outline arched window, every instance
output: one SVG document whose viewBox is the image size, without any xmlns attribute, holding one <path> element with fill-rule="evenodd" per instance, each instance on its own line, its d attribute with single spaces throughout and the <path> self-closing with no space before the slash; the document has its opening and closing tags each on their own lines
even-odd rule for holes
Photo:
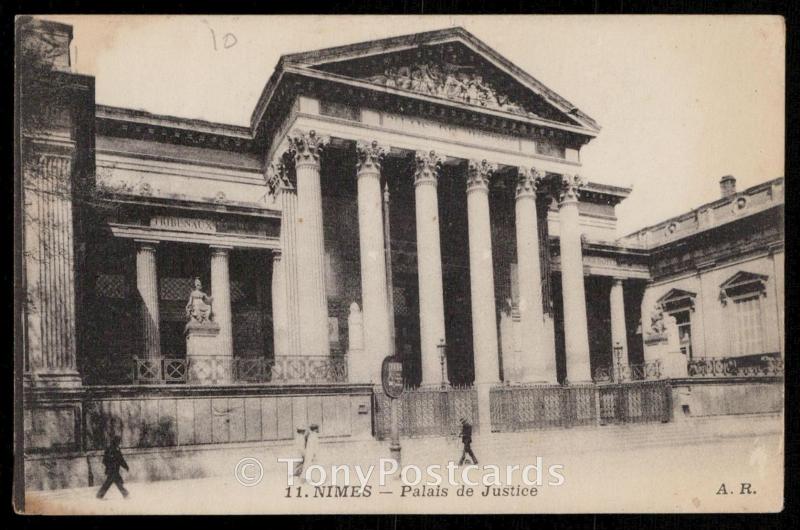
<svg viewBox="0 0 800 530">
<path fill-rule="evenodd" d="M 765 350 L 765 333 L 763 301 L 767 294 L 766 286 L 767 276 L 742 271 L 735 274 L 720 286 L 720 301 L 729 313 L 731 325 L 730 329 L 730 356 L 742 356 L 763 354 Z"/>
</svg>

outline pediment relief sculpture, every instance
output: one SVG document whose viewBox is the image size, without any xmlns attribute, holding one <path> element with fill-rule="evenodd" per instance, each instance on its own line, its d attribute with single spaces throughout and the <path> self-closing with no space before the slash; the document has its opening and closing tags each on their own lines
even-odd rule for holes
<svg viewBox="0 0 800 530">
<path fill-rule="evenodd" d="M 539 117 L 508 96 L 497 91 L 489 81 L 484 80 L 482 75 L 474 72 L 474 67 L 448 63 L 426 62 L 411 66 L 387 67 L 382 74 L 369 77 L 367 81 L 387 87 L 401 89 L 444 98 L 472 105 L 534 118 Z"/>
</svg>

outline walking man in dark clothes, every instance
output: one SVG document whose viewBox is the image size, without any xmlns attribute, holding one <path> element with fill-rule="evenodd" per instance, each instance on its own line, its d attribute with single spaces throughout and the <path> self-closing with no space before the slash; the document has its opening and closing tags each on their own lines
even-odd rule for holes
<svg viewBox="0 0 800 530">
<path fill-rule="evenodd" d="M 461 418 L 461 437 L 463 445 L 463 450 L 459 465 L 463 465 L 467 455 L 469 455 L 473 464 L 478 464 L 478 461 L 471 447 L 472 439 L 472 426 L 465 418 Z"/>
<path fill-rule="evenodd" d="M 123 480 L 120 474 L 120 467 L 122 467 L 127 471 L 130 469 L 121 452 L 120 447 L 121 438 L 117 435 L 115 435 L 106 449 L 103 458 L 103 463 L 105 467 L 106 479 L 97 494 L 97 498 L 102 499 L 112 484 L 116 485 L 124 497 L 128 497 L 129 493 L 124 486 Z"/>
</svg>

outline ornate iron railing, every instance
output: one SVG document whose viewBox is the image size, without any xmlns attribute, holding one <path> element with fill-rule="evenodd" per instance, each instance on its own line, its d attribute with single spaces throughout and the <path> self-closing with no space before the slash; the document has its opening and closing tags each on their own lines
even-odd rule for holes
<svg viewBox="0 0 800 530">
<path fill-rule="evenodd" d="M 779 356 L 771 355 L 765 355 L 758 358 L 729 358 L 715 357 L 695 358 L 688 361 L 688 376 L 693 377 L 735 377 L 784 376 L 784 362 Z"/>
<path fill-rule="evenodd" d="M 671 389 L 667 381 L 640 381 L 608 385 L 597 385 L 597 392 L 599 420 L 600 424 L 617 423 L 669 422 L 672 416 L 672 394 Z"/>
<path fill-rule="evenodd" d="M 594 424 L 596 422 L 596 385 L 573 385 L 569 386 L 521 384 L 519 385 L 505 385 L 492 388 L 490 394 L 490 403 L 492 430 L 500 432 Z"/>
<path fill-rule="evenodd" d="M 598 383 L 625 382 L 653 380 L 658 380 L 662 378 L 662 368 L 660 359 L 655 361 L 639 364 L 608 366 L 601 366 L 596 369 L 594 375 L 594 381 Z"/>
<path fill-rule="evenodd" d="M 164 357 L 162 358 L 142 358 L 134 357 L 133 380 L 134 384 L 156 384 L 179 383 L 185 383 L 188 375 L 188 367 L 185 359 Z"/>
<path fill-rule="evenodd" d="M 272 367 L 271 382 L 277 384 L 306 384 L 329 383 L 344 383 L 348 381 L 346 356 L 277 356 Z"/>
<path fill-rule="evenodd" d="M 205 384 L 246 383 L 295 384 L 313 384 L 346 383 L 348 379 L 346 356 L 279 356 L 273 359 L 254 357 L 207 356 L 195 358 L 181 358 L 165 357 L 152 359 L 134 357 L 132 380 L 133 384 L 178 384 L 199 382 Z"/>
<path fill-rule="evenodd" d="M 671 389 L 666 381 L 640 381 L 602 385 L 506 385 L 492 388 L 490 395 L 491 421 L 493 430 L 502 432 L 579 426 L 612 423 L 636 423 L 660 421 L 665 422 L 671 420 Z"/>
<path fill-rule="evenodd" d="M 407 387 L 400 399 L 399 416 L 399 431 L 401 436 L 410 437 L 433 436 L 455 436 L 460 432 L 461 426 L 460 422 L 461 418 L 467 419 L 473 426 L 473 432 L 478 433 L 478 399 L 477 392 L 472 386 L 448 386 L 442 387 L 437 385 L 428 387 Z M 391 431 L 391 399 L 385 395 L 380 388 L 374 392 L 375 400 L 375 418 L 376 438 L 381 439 L 388 439 Z"/>
</svg>

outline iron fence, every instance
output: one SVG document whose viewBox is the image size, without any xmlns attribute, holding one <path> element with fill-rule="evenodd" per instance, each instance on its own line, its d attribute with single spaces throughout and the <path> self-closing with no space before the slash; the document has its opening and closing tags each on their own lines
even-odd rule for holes
<svg viewBox="0 0 800 530">
<path fill-rule="evenodd" d="M 657 421 L 671 421 L 671 389 L 665 381 L 647 382 L 631 382 L 618 384 L 557 386 L 553 385 L 506 385 L 493 388 L 490 393 L 490 403 L 492 430 L 501 432 L 568 427 L 609 423 L 635 423 Z"/>
<path fill-rule="evenodd" d="M 346 356 L 307 356 L 276 356 L 271 371 L 271 382 L 277 384 L 310 384 L 333 383 L 346 383 L 348 379 L 347 364 Z"/>
<path fill-rule="evenodd" d="M 473 426 L 473 432 L 478 433 L 478 400 L 476 391 L 472 386 L 457 387 L 449 386 L 444 388 L 438 387 L 427 387 L 407 388 L 400 399 L 400 406 L 398 412 L 399 430 L 401 436 L 408 437 L 439 436 L 454 436 L 459 434 L 461 429 L 461 418 L 467 419 Z M 380 388 L 374 392 L 375 400 L 375 433 L 377 438 L 381 440 L 390 438 L 391 429 L 391 399 L 386 396 Z"/>
<path fill-rule="evenodd" d="M 607 385 L 599 385 L 597 389 L 599 408 L 599 420 L 600 424 L 617 423 L 632 423 L 667 422 L 671 420 L 672 402 L 671 398 L 672 394 L 669 385 L 664 382 L 653 381 Z"/>
<path fill-rule="evenodd" d="M 746 376 L 750 377 L 769 376 L 784 376 L 784 361 L 776 354 L 754 357 L 737 358 L 733 357 L 711 357 L 695 358 L 688 361 L 688 376 L 693 377 L 727 377 Z"/>
<path fill-rule="evenodd" d="M 593 379 L 596 383 L 623 382 L 654 380 L 658 380 L 662 378 L 662 368 L 660 359 L 655 361 L 638 364 L 620 364 L 616 366 L 600 366 L 595 370 Z"/>
<path fill-rule="evenodd" d="M 133 367 L 132 382 L 136 384 L 183 384 L 197 380 L 222 384 L 226 382 L 243 383 L 297 384 L 313 384 L 346 383 L 348 379 L 346 356 L 279 356 L 272 359 L 255 357 L 204 356 L 206 357 L 186 358 L 163 357 L 159 358 L 133 358 Z"/>
<path fill-rule="evenodd" d="M 154 384 L 185 383 L 188 377 L 188 367 L 186 359 L 165 357 L 159 358 L 147 358 L 141 359 L 134 356 L 133 377 L 134 384 Z"/>
<path fill-rule="evenodd" d="M 596 422 L 596 387 L 592 385 L 557 386 L 553 385 L 505 385 L 492 388 L 490 392 L 490 404 L 492 431 L 514 431 L 560 427 L 567 427 L 592 424 Z"/>
</svg>

